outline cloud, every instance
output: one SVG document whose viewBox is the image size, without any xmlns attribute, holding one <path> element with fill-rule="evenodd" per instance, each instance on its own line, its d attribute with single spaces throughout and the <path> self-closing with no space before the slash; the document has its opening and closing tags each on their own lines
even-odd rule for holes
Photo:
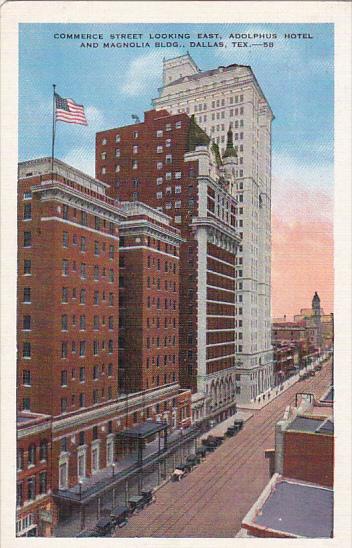
<svg viewBox="0 0 352 548">
<path fill-rule="evenodd" d="M 89 148 L 80 146 L 82 147 L 75 147 L 71 148 L 69 152 L 61 159 L 66 163 L 84 172 L 85 173 L 94 177 L 95 175 L 95 157 L 94 148 L 90 147 Z"/>
<path fill-rule="evenodd" d="M 333 309 L 334 278 L 333 261 L 333 226 L 331 222 L 315 221 L 308 217 L 304 220 L 288 223 L 281 217 L 273 214 L 272 223 L 272 297 L 273 305 L 272 314 L 274 318 L 286 314 L 290 316 L 299 313 L 300 308 L 309 307 L 314 292 L 318 290 L 325 313 L 330 313 Z"/>
<path fill-rule="evenodd" d="M 95 136 L 96 132 L 105 129 L 109 126 L 103 112 L 92 105 L 85 106 L 86 117 L 88 122 L 88 126 L 76 126 L 79 133 L 79 138 L 74 141 L 79 142 L 79 146 L 73 145 L 64 156 L 62 160 L 76 168 L 92 176 L 95 176 Z M 69 131 L 67 127 L 65 131 Z"/>
<path fill-rule="evenodd" d="M 125 75 L 125 81 L 121 89 L 121 92 L 129 96 L 137 96 L 147 90 L 149 90 L 152 84 L 152 80 L 156 79 L 160 82 L 162 67 L 163 54 L 159 51 L 153 52 L 143 55 L 134 59 L 129 66 Z"/>
</svg>

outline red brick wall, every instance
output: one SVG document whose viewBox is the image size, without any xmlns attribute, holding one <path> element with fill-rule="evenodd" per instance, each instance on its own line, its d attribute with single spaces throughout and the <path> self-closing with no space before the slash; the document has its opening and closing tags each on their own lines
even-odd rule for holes
<svg viewBox="0 0 352 548">
<path fill-rule="evenodd" d="M 334 437 L 320 434 L 311 434 L 295 432 L 286 432 L 284 439 L 284 466 L 283 475 L 290 478 L 299 479 L 329 487 L 333 487 L 334 455 Z"/>
<path fill-rule="evenodd" d="M 118 241 L 111 238 L 108 227 L 101 226 L 101 230 L 93 233 L 87 228 L 94 229 L 95 218 L 88 213 L 86 228 L 80 224 L 80 210 L 69 206 L 67 223 L 54 219 L 43 222 L 42 217 L 57 217 L 63 220 L 63 205 L 56 200 L 42 202 L 35 193 L 31 201 L 22 201 L 22 193 L 39 180 L 33 179 L 19 184 L 18 279 L 18 359 L 19 408 L 23 407 L 23 397 L 30 397 L 31 411 L 59 415 L 61 411 L 61 398 L 67 398 L 67 412 L 77 410 L 79 406 L 79 393 L 85 393 L 85 407 L 93 405 L 93 390 L 97 391 L 99 401 L 116 398 L 117 392 L 117 364 L 118 344 L 117 329 L 109 328 L 109 317 L 113 322 L 114 327 L 118 326 Z M 32 220 L 24 221 L 22 209 L 25 203 L 32 203 Z M 22 346 L 24 341 L 31 342 L 31 359 L 22 358 Z M 29 258 L 32 262 L 32 275 L 27 277 L 23 273 L 23 260 Z M 32 247 L 23 248 L 23 231 L 30 231 L 32 235 Z M 22 378 L 24 369 L 31 371 L 32 387 L 23 386 Z M 23 304 L 23 287 L 31 287 L 31 304 Z M 26 332 L 22 329 L 24 315 L 31 315 L 31 330 Z M 86 342 L 85 358 L 79 355 L 80 340 Z M 68 276 L 62 276 L 62 264 L 64 259 L 68 261 Z M 80 304 L 80 289 L 86 289 L 86 304 Z M 67 371 L 67 386 L 61 386 L 61 371 Z M 85 367 L 85 381 L 80 383 L 79 374 L 80 367 Z M 62 343 L 67 343 L 67 358 L 61 358 Z M 97 355 L 93 355 L 93 341 L 99 341 L 99 351 Z M 99 305 L 94 305 L 93 299 L 95 290 L 99 291 Z M 63 287 L 67 288 L 68 302 L 62 303 Z M 62 330 L 62 315 L 67 315 L 67 330 Z M 93 366 L 99 367 L 98 380 L 93 380 Z M 80 270 L 82 263 L 86 265 L 86 279 L 82 278 Z M 94 280 L 94 266 L 99 267 L 99 281 Z M 80 330 L 80 316 L 85 316 L 85 330 Z M 94 315 L 99 317 L 99 328 L 95 329 L 93 323 Z M 109 258 L 109 245 L 114 245 L 114 258 Z M 86 239 L 86 250 L 82 251 L 80 245 L 82 237 Z M 68 239 L 67 247 L 63 247 L 63 235 L 65 231 Z M 109 305 L 109 293 L 114 294 L 114 306 Z M 99 256 L 95 255 L 95 240 L 99 246 Z M 113 340 L 113 351 L 109 353 L 109 340 Z M 110 281 L 110 271 L 113 271 L 114 281 Z M 112 373 L 108 374 L 109 364 L 112 364 Z M 118 236 L 118 230 L 115 226 L 113 235 Z"/>
</svg>

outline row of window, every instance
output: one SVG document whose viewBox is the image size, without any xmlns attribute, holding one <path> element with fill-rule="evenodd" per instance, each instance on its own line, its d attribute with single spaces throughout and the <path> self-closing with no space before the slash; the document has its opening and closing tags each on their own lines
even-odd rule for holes
<svg viewBox="0 0 352 548">
<path fill-rule="evenodd" d="M 93 380 L 97 380 L 105 375 L 105 365 L 103 364 L 102 366 L 94 365 L 91 372 Z M 68 385 L 68 370 L 61 370 L 61 386 L 64 387 Z M 82 366 L 79 370 L 79 378 L 80 382 L 85 382 L 86 378 L 86 369 Z M 113 363 L 109 363 L 107 370 L 107 376 L 112 378 L 113 372 Z M 74 367 L 71 371 L 71 380 L 75 381 L 76 371 Z M 25 375 L 22 376 L 25 378 Z"/>
<path fill-rule="evenodd" d="M 101 273 L 98 265 L 93 265 L 93 279 L 97 282 L 100 278 L 100 274 L 102 278 L 106 277 L 106 268 L 104 267 L 102 268 Z M 70 273 L 70 269 L 69 260 L 63 258 L 62 263 L 62 275 L 67 277 Z M 80 268 L 79 270 L 81 279 L 87 279 L 88 275 L 87 272 L 88 268 L 86 263 L 80 263 Z M 114 269 L 109 269 L 108 275 L 108 279 L 109 283 L 113 283 L 115 279 L 114 276 Z M 71 268 L 72 272 L 77 272 L 77 265 L 76 261 L 72 261 Z"/>
<path fill-rule="evenodd" d="M 81 210 L 77 210 L 76 208 L 71 208 L 67 205 L 63 204 L 62 208 L 63 219 L 67 220 L 72 217 L 74 221 L 77 219 L 77 211 L 80 211 L 80 217 L 79 221 L 82 226 L 90 226 L 96 230 L 103 230 L 108 229 L 110 234 L 115 234 L 115 225 L 112 221 L 107 221 L 97 216 L 94 216 L 94 223 L 89 222 L 88 212 Z M 103 251 L 105 245 L 103 242 Z M 70 215 L 72 211 L 72 216 Z"/>
<path fill-rule="evenodd" d="M 92 403 L 94 404 L 98 403 L 102 400 L 105 400 L 105 389 L 104 387 L 100 389 L 94 389 L 92 393 Z M 64 397 L 60 399 L 60 404 L 61 412 L 63 413 L 68 411 L 69 401 L 68 397 Z M 24 397 L 22 401 L 22 409 L 25 411 L 31 411 L 31 397 Z M 86 407 L 86 393 L 80 393 L 78 398 L 78 402 L 79 408 Z M 113 397 L 112 386 L 107 386 L 107 395 L 106 399 L 110 401 Z M 76 407 L 76 394 L 72 394 L 70 399 L 71 407 Z"/>
<path fill-rule="evenodd" d="M 161 346 L 161 341 L 160 337 L 147 337 L 146 341 L 146 345 L 148 349 L 154 346 L 158 348 L 162 347 Z M 167 337 L 164 337 L 164 347 L 166 347 L 169 345 L 175 346 L 176 344 L 176 336 L 172 336 Z"/>
<path fill-rule="evenodd" d="M 105 399 L 105 389 L 104 387 L 100 389 L 99 388 L 93 389 L 92 394 L 92 404 L 96 404 L 103 400 L 111 400 L 113 397 L 112 386 L 107 386 L 107 394 Z M 70 400 L 66 397 L 62 397 L 60 400 L 60 407 L 61 413 L 67 412 L 69 408 L 69 402 L 72 408 L 76 406 L 76 395 L 72 393 Z M 86 397 L 85 393 L 80 393 L 78 401 L 79 407 L 81 408 L 86 406 Z"/>
<path fill-rule="evenodd" d="M 151 308 L 152 306 L 156 306 L 157 309 L 161 309 L 161 301 L 160 297 L 155 298 L 155 297 L 148 296 L 147 299 L 147 308 Z M 167 310 L 169 309 L 176 310 L 176 300 L 169 299 L 164 299 L 164 309 Z"/>
<path fill-rule="evenodd" d="M 93 315 L 93 323 L 92 327 L 95 331 L 100 329 L 100 325 L 105 326 L 106 324 L 106 320 L 105 316 L 99 317 L 101 316 Z M 79 315 L 79 326 L 80 330 L 86 330 L 87 326 L 86 315 Z M 65 314 L 61 316 L 61 329 L 64 331 L 68 330 L 68 316 L 69 315 Z M 114 327 L 114 317 L 109 315 L 107 325 L 111 331 Z M 72 327 L 76 327 L 77 323 L 76 315 L 72 315 L 71 321 L 72 323 Z"/>
<path fill-rule="evenodd" d="M 48 443 L 46 440 L 42 440 L 38 447 L 33 443 L 29 445 L 27 455 L 27 466 L 29 466 L 37 464 L 38 454 L 39 449 L 39 461 L 43 461 L 47 460 L 48 456 Z M 25 452 L 23 448 L 18 448 L 17 453 L 17 470 L 23 470 L 25 467 L 25 462 L 24 455 L 25 457 Z"/>
<path fill-rule="evenodd" d="M 110 355 L 114 352 L 114 342 L 111 338 L 107 342 L 107 346 L 105 340 L 100 341 L 96 340 L 93 341 L 93 345 L 92 350 L 93 355 L 98 355 L 101 350 L 103 352 L 107 350 Z M 79 356 L 83 357 L 87 355 L 89 345 L 87 341 L 79 341 L 78 349 L 79 351 Z M 68 343 L 69 342 L 65 341 L 61 343 L 61 358 L 68 358 Z M 73 354 L 76 350 L 76 346 L 73 347 L 73 343 L 76 341 L 72 341 L 71 346 Z M 23 344 L 28 344 L 27 342 Z"/>
<path fill-rule="evenodd" d="M 156 266 L 156 268 L 159 272 L 161 269 L 162 262 L 160 258 L 155 259 L 155 258 L 148 255 L 147 260 L 147 267 L 150 268 Z M 167 273 L 171 273 L 176 274 L 176 263 L 169 262 L 165 260 L 164 263 L 164 272 Z"/>
<path fill-rule="evenodd" d="M 72 287 L 72 299 L 76 299 L 79 298 L 79 304 L 86 304 L 87 300 L 87 290 L 84 288 L 80 289 L 79 293 L 79 297 L 77 297 L 77 289 Z M 102 291 L 100 295 L 99 290 L 95 290 L 93 296 L 93 305 L 98 305 L 101 301 L 106 303 L 106 292 Z M 32 300 L 32 292 L 30 287 L 23 287 L 23 303 L 31 304 Z M 62 290 L 62 294 L 61 303 L 68 303 L 69 295 L 69 288 L 63 286 Z M 109 292 L 108 297 L 108 302 L 109 306 L 114 306 L 114 294 Z"/>
<path fill-rule="evenodd" d="M 25 501 L 30 501 L 35 500 L 37 495 L 41 495 L 47 493 L 47 472 L 43 471 L 44 472 L 40 472 L 38 476 L 33 476 L 24 481 L 17 483 L 16 507 L 22 507 Z M 25 485 L 26 487 L 26 493 L 25 490 Z"/>
<path fill-rule="evenodd" d="M 147 288 L 151 288 L 152 284 L 154 286 L 156 285 L 157 290 L 161 290 L 161 282 L 159 277 L 155 281 L 155 277 L 151 279 L 148 275 L 147 280 Z M 168 281 L 169 280 L 164 280 L 164 287 L 165 291 L 171 291 L 176 292 L 176 282 Z"/>
<path fill-rule="evenodd" d="M 115 142 L 120 144 L 121 140 L 121 136 L 118 132 L 115 136 Z M 175 129 L 180 129 L 182 126 L 182 121 L 176 121 L 175 126 L 174 124 Z M 173 124 L 169 123 L 165 125 L 165 131 L 171 131 L 172 129 L 172 125 Z M 139 137 L 139 131 L 135 130 L 132 134 L 133 138 L 136 139 Z M 156 133 L 157 137 L 162 137 L 163 135 L 163 130 L 159 129 Z M 104 137 L 101 142 L 102 145 L 106 145 L 108 141 L 106 137 Z"/>
<path fill-rule="evenodd" d="M 93 244 L 94 246 L 94 255 L 99 256 L 102 250 L 104 252 L 108 249 L 108 255 L 109 259 L 114 259 L 115 253 L 115 246 L 112 244 L 107 244 L 104 242 L 101 243 L 95 240 Z M 80 251 L 85 253 L 88 249 L 87 244 L 87 238 L 83 236 L 79 237 L 75 234 L 72 235 L 72 246 L 80 246 Z M 63 230 L 62 239 L 62 244 L 64 248 L 69 248 L 69 233 Z"/>
<path fill-rule="evenodd" d="M 158 355 L 151 358 L 147 358 L 146 362 L 146 366 L 147 370 L 150 366 L 150 365 L 160 367 L 163 361 L 163 365 L 165 366 L 172 363 L 174 366 L 176 363 L 176 356 L 174 355 L 168 355 L 160 356 Z"/>
</svg>

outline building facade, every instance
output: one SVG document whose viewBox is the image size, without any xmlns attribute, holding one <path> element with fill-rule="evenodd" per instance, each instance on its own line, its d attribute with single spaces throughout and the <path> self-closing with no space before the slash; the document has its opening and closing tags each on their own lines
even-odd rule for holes
<svg viewBox="0 0 352 548">
<path fill-rule="evenodd" d="M 238 315 L 236 327 L 239 383 L 238 401 L 244 402 L 256 399 L 258 395 L 270 390 L 273 383 L 273 360 L 271 342 L 271 126 L 273 114 L 250 66 L 234 64 L 202 72 L 190 56 L 186 55 L 163 61 L 163 85 L 159 91 L 159 97 L 152 101 L 156 109 L 166 109 L 172 114 L 186 113 L 195 116 L 195 120 L 219 147 L 221 153 L 225 153 L 227 129 L 231 126 L 234 133 L 234 145 L 239 159 L 235 170 L 236 182 L 232 192 L 239 202 L 237 223 L 242 239 L 238 254 L 236 269 L 237 290 L 241 300 L 242 315 Z"/>
<path fill-rule="evenodd" d="M 17 405 L 19 412 L 28 417 L 18 425 L 18 449 L 29 454 L 38 470 L 30 464 L 20 470 L 18 497 L 23 520 L 22 504 L 53 495 L 49 507 L 55 500 L 52 523 L 65 511 L 60 502 L 70 490 L 82 489 L 106 471 L 110 477 L 112 468 L 131 448 L 117 442 L 120 433 L 148 420 L 167 424 L 169 431 L 191 425 L 191 393 L 179 386 L 178 337 L 175 332 L 178 318 L 178 262 L 180 235 L 167 216 L 141 204 L 119 204 L 105 193 L 108 185 L 58 160 L 42 158 L 19 164 L 18 203 L 18 321 Z M 167 321 L 162 357 L 154 364 L 156 348 L 148 349 L 148 317 L 136 311 L 144 303 L 135 301 L 139 289 L 135 279 L 142 280 L 143 298 L 148 299 L 148 255 L 154 262 L 162 253 L 168 256 L 168 271 L 164 265 L 160 281 L 160 294 L 167 309 L 163 314 L 155 307 L 152 321 Z M 46 414 L 45 439 L 49 439 L 45 459 L 40 457 L 42 436 L 31 443 L 35 448 L 30 450 L 23 446 L 26 423 L 38 414 Z M 35 521 L 33 516 L 18 524 L 18 535 L 35 530 L 35 534 L 46 534 L 44 528 Z M 141 252 L 137 241 L 145 237 L 147 253 Z M 133 344 L 142 337 L 143 345 L 135 354 Z M 50 491 L 44 492 L 44 472 Z M 130 373 L 128 377 L 122 374 L 124 365 Z M 122 332 L 129 325 L 128 334 Z M 131 305 L 126 312 L 126 302 Z"/>
<path fill-rule="evenodd" d="M 221 418 L 235 409 L 236 393 L 236 344 L 235 317 L 237 305 L 235 280 L 236 266 L 236 253 L 241 239 L 235 225 L 237 203 L 231 191 L 235 184 L 234 174 L 236 159 L 231 133 L 228 153 L 223 160 L 217 147 L 211 147 L 209 138 L 188 114 L 170 115 L 166 110 L 146 112 L 144 121 L 125 127 L 112 129 L 98 133 L 96 139 L 96 175 L 110 185 L 109 195 L 121 201 L 139 200 L 170 216 L 181 235 L 179 268 L 180 272 L 180 310 L 179 321 L 180 385 L 192 388 L 194 402 L 193 415 L 194 421 L 213 415 Z"/>
</svg>

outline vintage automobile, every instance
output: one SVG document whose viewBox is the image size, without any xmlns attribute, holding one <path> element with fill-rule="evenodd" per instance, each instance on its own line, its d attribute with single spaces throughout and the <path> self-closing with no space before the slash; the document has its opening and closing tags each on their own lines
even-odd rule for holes
<svg viewBox="0 0 352 548">
<path fill-rule="evenodd" d="M 111 521 L 114 527 L 118 527 L 120 528 L 126 525 L 128 521 L 129 511 L 128 507 L 124 506 L 120 505 L 122 506 L 117 506 L 113 508 L 110 515 Z"/>
<path fill-rule="evenodd" d="M 96 524 L 94 529 L 98 534 L 98 536 L 104 537 L 112 535 L 111 534 L 111 533 L 113 526 L 110 517 L 101 517 Z"/>
<path fill-rule="evenodd" d="M 201 459 L 197 455 L 193 454 L 190 455 L 186 457 L 186 463 L 190 465 L 192 468 L 196 466 L 200 463 Z"/>
<path fill-rule="evenodd" d="M 205 447 L 203 446 L 204 447 L 199 447 L 196 451 L 196 456 L 197 456 L 201 459 L 205 459 L 207 451 Z"/>
<path fill-rule="evenodd" d="M 236 419 L 234 422 L 234 427 L 237 428 L 238 431 L 242 429 L 244 424 L 244 420 L 242 419 Z"/>
<path fill-rule="evenodd" d="M 133 496 L 129 499 L 128 504 L 129 510 L 131 514 L 136 513 L 144 508 L 145 504 L 146 504 L 145 499 L 142 495 L 135 495 L 137 496 Z"/>
<path fill-rule="evenodd" d="M 148 490 L 150 491 L 142 491 L 141 494 L 144 497 L 145 505 L 148 505 L 156 501 L 156 498 L 154 494 L 153 495 L 153 490 Z"/>
<path fill-rule="evenodd" d="M 230 426 L 232 427 L 229 427 L 226 431 L 225 435 L 229 437 L 233 437 L 237 433 L 237 429 L 233 426 Z"/>
</svg>

